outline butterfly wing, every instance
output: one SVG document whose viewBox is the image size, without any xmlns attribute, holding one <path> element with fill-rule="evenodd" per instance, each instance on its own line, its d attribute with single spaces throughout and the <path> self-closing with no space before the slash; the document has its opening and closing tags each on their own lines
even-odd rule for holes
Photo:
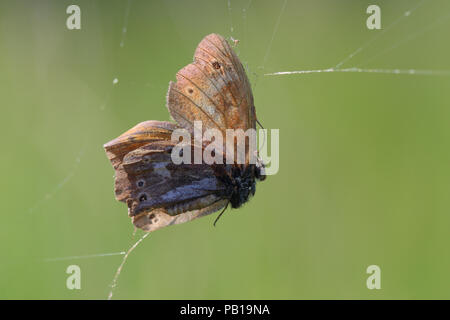
<svg viewBox="0 0 450 320">
<path fill-rule="evenodd" d="M 216 211 L 227 204 L 222 195 L 226 192 L 226 188 L 216 176 L 212 166 L 204 164 L 182 164 L 176 165 L 172 163 L 171 154 L 174 143 L 170 141 L 158 141 L 146 145 L 131 152 L 124 157 L 121 167 L 123 173 L 117 182 L 117 186 L 124 187 L 118 196 L 128 204 L 129 214 L 136 226 L 147 231 L 153 231 L 168 225 L 183 223 Z"/>
<path fill-rule="evenodd" d="M 124 156 L 131 151 L 151 142 L 166 140 L 170 140 L 172 131 L 179 127 L 175 124 L 170 122 L 158 121 L 151 121 L 153 120 L 140 123 L 117 138 L 107 143 L 103 146 L 110 161 L 116 170 L 122 161 Z"/>
<path fill-rule="evenodd" d="M 195 51 L 194 62 L 180 70 L 176 75 L 177 82 L 170 82 L 167 97 L 167 106 L 172 117 L 179 126 L 169 122 L 149 121 L 144 122 L 131 129 L 119 137 L 104 145 L 107 155 L 116 171 L 115 188 L 116 199 L 127 203 L 134 225 L 146 231 L 153 231 L 168 225 L 183 223 L 219 210 L 229 203 L 230 190 L 220 177 L 230 173 L 217 171 L 217 165 L 198 164 L 190 165 L 185 164 L 175 165 L 171 159 L 171 151 L 175 143 L 170 141 L 172 131 L 180 126 L 193 133 L 194 121 L 201 121 L 204 129 L 219 129 L 225 138 L 227 129 L 254 129 L 256 125 L 255 109 L 250 84 L 240 60 L 226 40 L 218 34 L 210 34 L 202 40 Z M 230 141 L 232 149 L 235 141 Z M 232 169 L 227 165 L 225 171 Z M 246 150 L 246 159 L 250 158 Z"/>
<path fill-rule="evenodd" d="M 195 210 L 187 211 L 181 214 L 174 216 L 170 215 L 163 209 L 155 209 L 151 211 L 146 212 L 138 216 L 132 218 L 133 223 L 136 227 L 145 230 L 143 231 L 151 232 L 164 227 L 183 223 L 188 222 L 192 220 L 197 218 L 202 217 L 215 212 L 223 208 L 228 204 L 228 200 L 220 200 L 215 202 L 210 205 L 200 209 Z"/>
<path fill-rule="evenodd" d="M 124 172 L 116 182 L 116 195 L 120 201 L 125 201 L 129 207 L 129 216 L 136 216 L 142 212 L 161 207 L 167 209 L 170 214 L 179 214 L 190 208 L 197 208 L 210 204 L 202 201 L 210 199 L 214 201 L 224 194 L 226 188 L 216 176 L 214 167 L 207 164 L 173 164 L 171 155 L 175 142 L 169 141 L 159 141 L 150 143 L 127 154 L 123 159 L 121 166 Z"/>
<path fill-rule="evenodd" d="M 167 97 L 167 106 L 172 117 L 180 126 L 192 131 L 194 121 L 202 121 L 203 130 L 215 128 L 221 130 L 225 136 L 225 129 L 242 129 L 255 128 L 256 116 L 250 84 L 240 60 L 226 40 L 222 36 L 215 34 L 210 34 L 202 40 L 195 51 L 194 62 L 181 69 L 176 76 L 177 82 L 170 82 Z"/>
<path fill-rule="evenodd" d="M 135 226 L 147 231 L 153 231 L 168 225 L 183 223 L 214 212 L 225 206 L 227 202 L 222 199 L 227 187 L 216 177 L 214 168 L 206 164 L 182 164 L 176 165 L 172 162 L 171 155 L 175 142 L 170 141 L 171 123 L 148 121 L 138 125 L 104 146 L 116 171 L 115 184 L 115 195 L 117 200 L 127 203 L 129 214 Z"/>
</svg>

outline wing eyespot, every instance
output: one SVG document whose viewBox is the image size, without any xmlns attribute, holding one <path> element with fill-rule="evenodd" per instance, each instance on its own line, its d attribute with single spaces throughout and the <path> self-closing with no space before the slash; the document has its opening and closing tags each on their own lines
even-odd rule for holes
<svg viewBox="0 0 450 320">
<path fill-rule="evenodd" d="M 137 184 L 137 187 L 144 187 L 145 183 L 146 182 L 142 179 L 141 179 L 139 180 L 138 180 L 136 184 Z"/>
<path fill-rule="evenodd" d="M 221 66 L 219 62 L 218 61 L 214 61 L 212 64 L 213 67 L 218 70 L 219 68 L 220 70 Z"/>
</svg>

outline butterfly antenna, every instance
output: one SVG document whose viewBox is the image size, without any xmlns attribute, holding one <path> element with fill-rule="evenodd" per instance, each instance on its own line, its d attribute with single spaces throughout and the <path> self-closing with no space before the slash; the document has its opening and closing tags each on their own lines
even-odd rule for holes
<svg viewBox="0 0 450 320">
<path fill-rule="evenodd" d="M 219 215 L 218 215 L 213 224 L 214 228 L 215 227 L 217 222 L 220 218 L 222 215 L 226 210 L 227 209 L 230 202 L 229 200 L 226 205 Z"/>
<path fill-rule="evenodd" d="M 264 134 L 263 139 L 263 143 L 261 147 L 262 148 L 263 148 L 266 142 L 266 134 Z M 264 128 L 257 118 L 256 117 L 256 121 L 259 126 L 263 129 L 264 129 Z M 258 153 L 260 150 L 261 149 L 258 149 Z"/>
<path fill-rule="evenodd" d="M 257 124 L 263 129 L 264 129 L 264 128 L 261 123 L 260 123 L 258 119 L 256 119 Z"/>
</svg>

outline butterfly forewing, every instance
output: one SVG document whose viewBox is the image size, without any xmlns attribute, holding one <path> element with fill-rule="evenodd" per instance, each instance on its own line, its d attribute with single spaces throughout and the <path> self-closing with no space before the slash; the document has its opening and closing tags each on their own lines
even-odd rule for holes
<svg viewBox="0 0 450 320">
<path fill-rule="evenodd" d="M 170 82 L 167 98 L 167 106 L 174 120 L 187 129 L 192 130 L 194 121 L 202 121 L 203 130 L 215 128 L 222 131 L 224 135 L 226 129 L 243 129 L 254 128 L 256 119 L 253 104 L 253 98 L 249 82 L 242 65 L 227 41 L 219 35 L 212 34 L 205 37 L 197 47 L 194 58 L 194 62 L 180 70 L 177 75 L 177 83 Z"/>
<path fill-rule="evenodd" d="M 107 143 L 103 146 L 114 168 L 118 166 L 126 154 L 135 149 L 151 142 L 163 140 L 170 140 L 172 131 L 178 127 L 176 124 L 169 122 L 151 120 L 140 123 L 127 131 L 115 139 Z"/>
</svg>

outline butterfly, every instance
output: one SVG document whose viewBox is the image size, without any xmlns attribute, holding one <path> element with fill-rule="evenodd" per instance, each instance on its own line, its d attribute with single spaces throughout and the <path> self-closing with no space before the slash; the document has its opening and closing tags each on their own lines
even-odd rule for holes
<svg viewBox="0 0 450 320">
<path fill-rule="evenodd" d="M 210 34 L 203 39 L 196 49 L 193 62 L 180 70 L 176 76 L 176 82 L 170 82 L 167 97 L 167 107 L 174 122 L 160 121 L 147 121 L 140 123 L 117 138 L 105 144 L 104 149 L 115 171 L 115 199 L 127 203 L 128 213 L 136 227 L 148 232 L 167 226 L 187 222 L 223 209 L 216 221 L 230 204 L 232 208 L 238 208 L 255 194 L 256 181 L 265 179 L 264 166 L 260 160 L 255 163 L 249 162 L 248 150 L 244 163 L 236 163 L 208 164 L 204 162 L 196 164 L 188 163 L 174 164 L 171 155 L 177 142 L 171 139 L 173 131 L 182 128 L 192 133 L 194 129 L 194 123 L 200 121 L 204 130 L 215 129 L 224 134 L 227 129 L 255 129 L 257 120 L 250 83 L 239 59 L 227 41 L 219 34 Z M 197 148 L 203 149 L 205 145 L 191 144 L 193 152 Z M 229 142 L 224 148 L 230 148 Z"/>
</svg>

